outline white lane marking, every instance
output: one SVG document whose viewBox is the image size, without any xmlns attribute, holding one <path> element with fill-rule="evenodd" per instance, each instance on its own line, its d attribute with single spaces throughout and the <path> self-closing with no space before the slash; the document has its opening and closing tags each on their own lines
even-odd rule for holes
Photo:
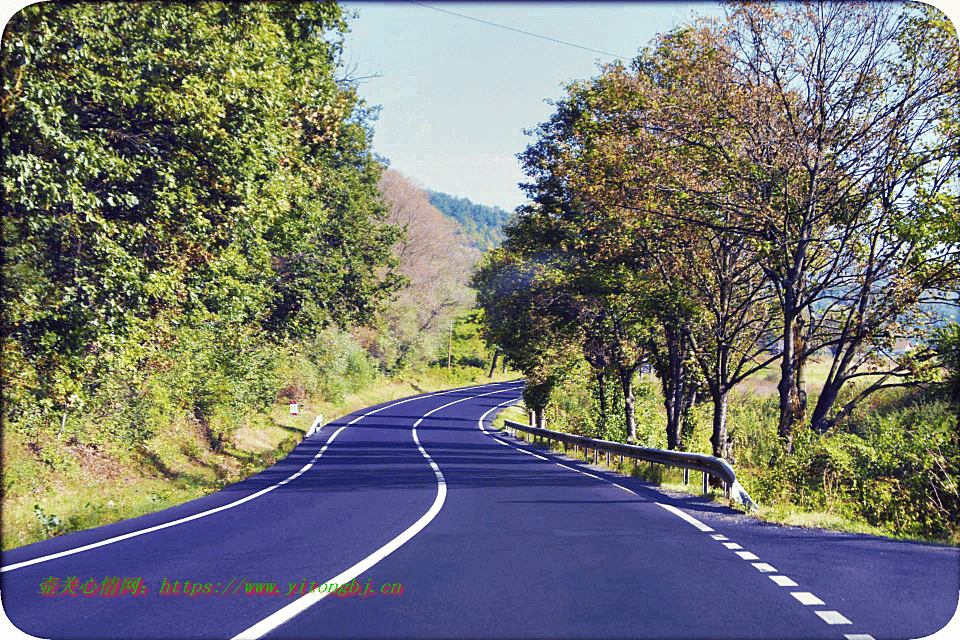
<svg viewBox="0 0 960 640">
<path fill-rule="evenodd" d="M 255 493 L 227 504 L 202 512 L 173 521 L 150 527 L 79 547 L 17 563 L 0 567 L 0 572 L 5 572 L 98 548 L 104 546 L 171 527 L 211 515 L 240 505 L 255 499 L 295 479 L 311 468 L 327 449 L 332 441 L 347 427 L 362 419 L 377 412 L 415 400 L 451 393 L 462 389 L 454 389 L 426 395 L 418 396 L 398 401 L 366 413 L 354 419 L 346 425 L 342 426 L 334 432 L 313 459 L 296 472 L 287 478 Z M 500 385 L 510 383 L 494 383 Z"/>
<path fill-rule="evenodd" d="M 633 494 L 639 497 L 637 493 L 631 490 L 605 478 L 568 466 L 554 460 L 550 460 L 544 457 L 503 441 L 496 435 L 486 430 L 481 423 L 480 427 L 483 432 L 489 435 L 499 442 L 507 445 L 521 452 L 555 464 L 561 467 L 596 479 L 615 486 Z M 706 532 L 710 532 L 715 530 L 677 508 L 663 503 L 656 502 L 656 504 L 685 520 L 702 531 Z"/>
<path fill-rule="evenodd" d="M 445 480 L 442 472 L 420 443 L 416 430 L 423 420 L 440 410 L 463 401 L 507 391 L 512 389 L 500 389 L 491 392 L 460 399 L 433 409 L 422 416 L 414 425 L 412 431 L 415 443 L 434 471 L 438 484 L 437 495 L 429 510 L 407 529 L 371 555 L 327 581 L 339 584 L 347 583 L 371 568 L 411 539 L 431 522 L 439 512 L 444 504 L 447 491 Z M 327 596 L 330 592 L 311 591 L 233 637 L 232 640 L 256 640 L 301 613 Z M 503 405 L 498 405 L 484 414 L 484 418 L 492 411 Z M 514 399 L 501 404 L 518 401 Z"/>
<path fill-rule="evenodd" d="M 688 522 L 700 530 L 706 532 L 710 532 L 715 530 L 677 508 L 671 505 L 659 503 L 655 503 Z"/>
<path fill-rule="evenodd" d="M 867 634 L 845 634 L 845 638 L 848 640 L 875 640 L 871 635 Z"/>
<path fill-rule="evenodd" d="M 636 495 L 635 492 L 609 480 L 551 460 L 508 443 L 484 428 L 481 420 L 479 425 L 481 430 L 492 437 L 498 442 L 543 460 L 549 461 L 562 467 L 603 481 Z M 715 531 L 697 519 L 671 505 L 659 503 L 655 503 L 705 532 Z M 853 624 L 836 611 L 819 611 L 815 613 L 831 624 Z M 806 605 L 820 605 L 825 604 L 810 592 L 792 592 L 791 595 Z M 795 587 L 799 585 L 787 576 L 768 576 L 779 586 Z M 777 571 L 768 563 L 756 562 L 752 565 L 765 574 Z M 758 556 L 748 551 L 736 551 L 737 555 L 746 560 L 759 560 Z M 723 542 L 725 547 L 732 550 L 743 549 L 740 544 L 729 542 Z M 847 640 L 874 640 L 870 635 L 861 636 L 847 636 Z M 723 541 L 729 540 L 725 535 L 715 534 L 711 536 L 714 540 Z"/>
<path fill-rule="evenodd" d="M 836 611 L 816 611 L 816 614 L 829 624 L 833 625 L 844 624 L 852 624 L 852 622 Z"/>
<path fill-rule="evenodd" d="M 821 605 L 826 604 L 820 599 L 809 592 L 791 592 L 791 595 L 804 605 Z"/>
</svg>

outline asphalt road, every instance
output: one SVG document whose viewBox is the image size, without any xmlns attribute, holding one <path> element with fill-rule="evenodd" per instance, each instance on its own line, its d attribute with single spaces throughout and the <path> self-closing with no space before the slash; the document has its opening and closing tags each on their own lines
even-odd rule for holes
<svg viewBox="0 0 960 640">
<path fill-rule="evenodd" d="M 611 474 L 485 430 L 495 413 L 519 398 L 519 384 L 507 383 L 429 394 L 366 409 L 323 427 L 274 467 L 212 495 L 151 515 L 3 552 L 0 594 L 6 614 L 17 627 L 39 638 L 504 638 L 832 638 L 852 640 L 925 637 L 945 626 L 957 609 L 960 586 L 960 551 L 939 546 L 768 525 L 692 497 L 669 497 L 639 481 Z M 259 585 L 277 584 L 275 595 L 245 593 Z M 52 577 L 60 583 L 51 597 L 40 592 Z M 77 596 L 61 593 L 72 582 Z"/>
</svg>

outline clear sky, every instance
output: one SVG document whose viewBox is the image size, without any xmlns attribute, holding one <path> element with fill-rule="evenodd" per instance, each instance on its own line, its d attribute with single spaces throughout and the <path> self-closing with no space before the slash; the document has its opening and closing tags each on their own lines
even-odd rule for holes
<svg viewBox="0 0 960 640">
<path fill-rule="evenodd" d="M 544 100 L 561 98 L 563 82 L 593 77 L 599 73 L 598 63 L 633 57 L 657 34 L 690 21 L 693 10 L 702 15 L 721 11 L 715 3 L 680 2 L 664 3 L 432 3 L 433 7 L 610 54 L 597 53 L 484 24 L 408 2 L 344 2 L 344 8 L 359 11 L 346 42 L 345 59 L 357 67 L 356 75 L 382 74 L 360 83 L 361 96 L 383 109 L 375 126 L 374 148 L 394 168 L 428 188 L 513 211 L 525 198 L 517 184 L 525 180 L 516 155 L 534 140 L 522 132 L 548 119 L 555 109 Z"/>
<path fill-rule="evenodd" d="M 657 34 L 690 22 L 693 15 L 720 15 L 722 11 L 716 2 L 670 2 L 528 3 L 432 2 L 433 9 L 408 2 L 342 2 L 343 7 L 359 11 L 346 42 L 345 58 L 358 66 L 357 75 L 382 74 L 361 83 L 360 93 L 370 104 L 382 106 L 373 143 L 375 151 L 387 159 L 392 167 L 428 188 L 511 210 L 526 200 L 517 184 L 525 180 L 516 156 L 534 140 L 522 132 L 548 119 L 555 109 L 544 100 L 563 97 L 562 82 L 598 76 L 598 63 L 633 57 Z M 437 8 L 610 54 L 606 55 L 553 42 L 441 12 Z M 960 0 L 931 0 L 956 21 Z"/>
</svg>

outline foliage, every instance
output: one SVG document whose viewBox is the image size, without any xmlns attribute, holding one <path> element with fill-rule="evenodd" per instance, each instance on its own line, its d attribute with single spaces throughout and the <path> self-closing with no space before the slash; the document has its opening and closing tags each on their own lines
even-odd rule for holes
<svg viewBox="0 0 960 640">
<path fill-rule="evenodd" d="M 387 170 L 380 182 L 379 187 L 388 209 L 388 222 L 402 228 L 406 234 L 392 248 L 398 263 L 398 273 L 406 278 L 407 284 L 385 308 L 377 335 L 370 338 L 370 348 L 387 372 L 420 371 L 446 351 L 450 330 L 457 317 L 473 304 L 474 294 L 467 285 L 470 273 L 479 257 L 479 251 L 465 245 L 458 233 L 456 223 L 448 219 L 429 203 L 426 193 L 397 171 Z"/>
<path fill-rule="evenodd" d="M 937 319 L 928 310 L 957 283 L 960 248 L 957 217 L 958 127 L 960 45 L 948 22 L 928 8 L 871 3 L 757 3 L 731 3 L 722 19 L 700 21 L 661 35 L 632 62 L 606 65 L 598 77 L 569 84 L 553 115 L 531 132 L 536 139 L 520 157 L 530 181 L 524 186 L 531 200 L 505 229 L 504 252 L 520 263 L 550 268 L 529 281 L 552 295 L 529 348 L 536 351 L 545 328 L 565 326 L 599 376 L 616 371 L 623 383 L 626 422 L 631 423 L 631 375 L 644 356 L 654 363 L 664 388 L 669 446 L 677 447 L 701 378 L 714 403 L 713 453 L 731 456 L 726 417 L 729 393 L 748 376 L 777 359 L 780 363 L 778 435 L 789 452 L 795 431 L 807 423 L 806 362 L 817 353 L 828 352 L 833 361 L 808 422 L 817 432 L 826 433 L 878 389 L 927 383 L 934 375 L 928 336 Z M 918 348 L 903 354 L 895 345 L 908 339 Z M 512 326 L 489 312 L 489 321 Z M 503 308 L 527 313 L 522 304 Z M 523 331 L 506 338 L 522 342 Z M 507 266 L 502 277 L 515 281 Z M 504 331 L 492 328 L 493 341 Z"/>
<path fill-rule="evenodd" d="M 21 374 L 5 382 L 4 418 L 22 424 L 57 423 L 61 414 L 85 408 L 111 415 L 118 402 L 132 408 L 164 378 L 174 404 L 185 402 L 202 423 L 214 421 L 215 406 L 264 406 L 272 392 L 270 343 L 307 338 L 325 326 L 372 322 L 383 301 L 399 287 L 390 251 L 400 232 L 387 224 L 376 186 L 382 168 L 369 151 L 369 111 L 348 81 L 336 78 L 346 24 L 337 4 L 209 3 L 42 3 L 25 8 L 8 24 L 3 47 L 3 352 L 8 368 Z M 137 423 L 132 414 L 118 417 L 117 423 Z"/>
</svg>

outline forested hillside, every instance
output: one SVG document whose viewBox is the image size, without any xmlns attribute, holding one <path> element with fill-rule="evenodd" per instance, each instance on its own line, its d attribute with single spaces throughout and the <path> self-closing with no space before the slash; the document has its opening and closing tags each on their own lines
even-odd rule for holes
<svg viewBox="0 0 960 640">
<path fill-rule="evenodd" d="M 512 214 L 498 207 L 475 204 L 466 198 L 459 198 L 440 192 L 428 191 L 430 204 L 459 223 L 461 227 L 460 233 L 467 239 L 472 246 L 484 251 L 491 249 L 499 245 L 503 240 L 502 227 L 511 218 Z"/>
</svg>

